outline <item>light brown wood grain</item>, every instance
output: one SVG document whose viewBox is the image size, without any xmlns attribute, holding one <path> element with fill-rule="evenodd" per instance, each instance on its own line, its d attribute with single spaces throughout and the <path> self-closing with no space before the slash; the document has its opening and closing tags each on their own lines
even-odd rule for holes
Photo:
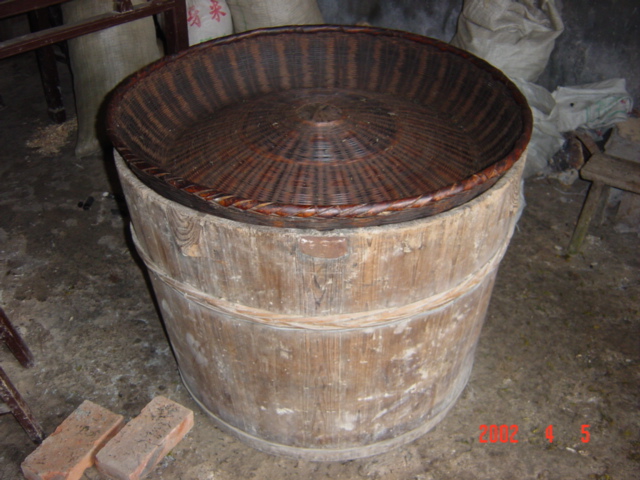
<svg viewBox="0 0 640 480">
<path fill-rule="evenodd" d="M 156 295 L 185 386 L 219 425 L 261 450 L 315 460 L 341 460 L 377 454 L 419 437 L 439 422 L 462 392 L 471 371 L 476 344 L 487 309 L 498 265 L 511 237 L 518 212 L 523 158 L 490 190 L 466 204 L 439 215 L 394 225 L 326 231 L 269 227 L 241 223 L 201 213 L 164 198 L 143 185 L 117 157 L 117 164 L 130 211 L 136 245 L 150 272 Z"/>
</svg>

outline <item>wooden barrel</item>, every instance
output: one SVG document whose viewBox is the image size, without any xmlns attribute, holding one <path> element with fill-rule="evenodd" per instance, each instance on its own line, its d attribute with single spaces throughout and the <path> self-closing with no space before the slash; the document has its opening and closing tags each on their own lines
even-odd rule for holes
<svg viewBox="0 0 640 480">
<path fill-rule="evenodd" d="M 518 162 L 494 187 L 468 203 L 438 215 L 400 224 L 323 232 L 244 224 L 193 210 L 161 196 L 140 182 L 120 159 L 117 163 L 131 215 L 136 246 L 148 268 L 183 380 L 190 393 L 219 426 L 260 450 L 313 460 L 334 461 L 374 455 L 416 439 L 440 421 L 457 399 L 470 376 L 475 348 L 488 305 L 497 268 L 511 237 L 519 206 L 522 162 Z"/>
<path fill-rule="evenodd" d="M 313 26 L 262 30 L 216 40 L 154 64 L 135 75 L 114 94 L 108 113 L 109 132 L 119 155 L 117 163 L 132 219 L 132 233 L 137 248 L 147 267 L 185 386 L 217 424 L 260 450 L 314 460 L 343 460 L 377 454 L 410 441 L 432 428 L 454 404 L 469 378 L 474 352 L 498 266 L 510 239 L 519 208 L 520 179 L 533 120 L 524 98 L 504 75 L 485 62 L 441 42 L 408 33 L 360 27 Z"/>
</svg>

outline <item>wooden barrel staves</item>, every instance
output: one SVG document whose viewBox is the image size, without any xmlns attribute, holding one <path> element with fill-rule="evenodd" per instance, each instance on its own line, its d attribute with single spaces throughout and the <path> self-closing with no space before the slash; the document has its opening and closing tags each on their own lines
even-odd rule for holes
<svg viewBox="0 0 640 480">
<path fill-rule="evenodd" d="M 231 37 L 196 48 L 144 70 L 117 91 L 109 111 L 110 132 L 117 149 L 116 162 L 131 214 L 133 240 L 149 272 L 182 378 L 191 395 L 219 426 L 260 450 L 312 460 L 335 461 L 374 455 L 411 441 L 429 430 L 446 415 L 466 385 L 499 263 L 507 247 L 520 208 L 521 176 L 532 121 L 523 97 L 499 71 L 465 53 L 423 37 L 381 29 L 326 27 L 269 29 Z M 254 67 L 255 78 L 240 78 L 237 65 L 215 69 L 216 56 L 236 59 L 271 51 L 270 64 Z M 375 63 L 386 55 L 394 58 L 395 66 L 414 75 L 406 82 Z M 317 53 L 322 61 L 321 80 L 304 73 L 313 68 Z M 203 75 L 211 75 L 212 90 L 204 89 Z M 430 126 L 426 134 L 419 128 L 423 119 Z"/>
</svg>

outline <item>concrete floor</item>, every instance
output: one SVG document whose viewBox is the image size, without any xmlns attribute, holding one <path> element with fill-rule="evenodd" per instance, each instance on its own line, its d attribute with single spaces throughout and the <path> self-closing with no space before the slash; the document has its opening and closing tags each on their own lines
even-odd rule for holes
<svg viewBox="0 0 640 480">
<path fill-rule="evenodd" d="M 2 366 L 27 400 L 48 434 L 86 398 L 130 419 L 156 395 L 164 395 L 196 411 L 196 426 L 147 478 L 154 480 L 314 479 L 455 479 L 624 480 L 640 478 L 640 244 L 637 234 L 616 234 L 610 222 L 591 228 L 581 254 L 567 260 L 563 255 L 589 184 L 579 181 L 569 188 L 549 179 L 528 179 L 525 190 L 527 205 L 500 270 L 469 385 L 448 416 L 430 433 L 408 445 L 373 458 L 338 463 L 315 463 L 271 456 L 256 451 L 216 428 L 185 391 L 139 262 L 129 239 L 126 215 L 111 194 L 118 189 L 110 160 L 96 157 L 79 160 L 73 156 L 73 137 L 62 139 L 60 152 L 43 155 L 27 144 L 44 136 L 40 129 L 49 126 L 33 57 L 27 55 L 0 62 L 0 92 L 6 106 L 0 110 L 1 160 L 0 167 L 0 303 L 33 350 L 37 364 L 31 369 L 22 369 L 4 346 L 0 348 Z M 19 464 L 35 448 L 11 415 L 0 416 L 0 480 L 21 479 Z M 482 425 L 517 426 L 517 443 L 480 443 Z M 96 200 L 87 211 L 77 206 L 91 195 Z M 582 425 L 589 425 L 590 441 L 581 441 Z M 100 479 L 96 470 L 88 469 L 83 479 Z M 544 435 L 548 426 L 553 425 L 553 444 Z M 73 98 L 67 83 L 64 98 Z"/>
</svg>

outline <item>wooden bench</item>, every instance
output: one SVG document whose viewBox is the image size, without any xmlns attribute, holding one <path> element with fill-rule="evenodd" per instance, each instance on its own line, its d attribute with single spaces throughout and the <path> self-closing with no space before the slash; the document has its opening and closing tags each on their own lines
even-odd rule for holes
<svg viewBox="0 0 640 480">
<path fill-rule="evenodd" d="M 617 157 L 601 152 L 593 142 L 581 137 L 587 148 L 592 155 L 580 171 L 580 175 L 584 179 L 592 182 L 569 245 L 567 253 L 571 255 L 578 253 L 588 230 L 590 224 L 596 213 L 602 209 L 612 187 L 636 194 L 640 194 L 640 163 L 632 160 Z"/>
</svg>

